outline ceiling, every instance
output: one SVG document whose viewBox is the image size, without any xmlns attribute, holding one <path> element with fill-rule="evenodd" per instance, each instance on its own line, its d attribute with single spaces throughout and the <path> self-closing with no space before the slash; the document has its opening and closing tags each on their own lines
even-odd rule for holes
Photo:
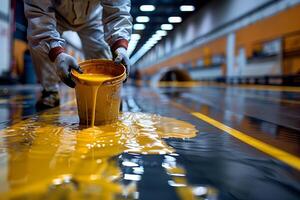
<svg viewBox="0 0 300 200">
<path fill-rule="evenodd" d="M 145 30 L 133 30 L 133 34 L 138 34 L 142 37 L 138 41 L 134 49 L 131 54 L 131 57 L 134 56 L 137 51 L 150 39 L 152 35 L 156 33 L 157 30 L 161 30 L 161 24 L 170 24 L 167 19 L 172 16 L 178 16 L 182 18 L 182 21 L 186 20 L 192 14 L 198 10 L 208 2 L 204 0 L 132 0 L 131 3 L 132 5 L 131 12 L 133 19 L 133 24 L 145 24 Z M 190 12 L 182 12 L 179 7 L 183 5 L 193 5 L 195 8 L 195 10 Z M 143 5 L 151 5 L 155 6 L 155 11 L 141 11 L 139 7 Z M 145 23 L 140 23 L 135 20 L 137 16 L 148 16 L 150 19 L 150 21 Z M 174 30 L 181 23 L 173 23 Z"/>
</svg>

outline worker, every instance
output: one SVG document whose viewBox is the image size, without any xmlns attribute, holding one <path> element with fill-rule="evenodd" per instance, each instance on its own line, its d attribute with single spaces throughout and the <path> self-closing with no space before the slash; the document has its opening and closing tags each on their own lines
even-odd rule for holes
<svg viewBox="0 0 300 200">
<path fill-rule="evenodd" d="M 130 10 L 131 4 L 130 0 L 24 0 L 24 5 L 25 15 L 28 21 L 28 39 L 29 47 L 38 78 L 43 88 L 41 99 L 37 103 L 37 109 L 41 110 L 47 108 L 51 108 L 59 105 L 59 82 L 60 80 L 73 89 L 75 84 L 70 75 L 70 70 L 73 69 L 81 73 L 81 70 L 75 58 L 67 54 L 64 49 L 65 41 L 61 36 L 64 31 L 71 30 L 77 32 L 81 40 L 83 53 L 86 59 L 113 59 L 115 63 L 122 63 L 126 68 L 128 77 L 130 66 L 129 59 L 127 53 L 128 42 L 130 38 L 132 30 L 132 18 L 130 14 Z"/>
</svg>

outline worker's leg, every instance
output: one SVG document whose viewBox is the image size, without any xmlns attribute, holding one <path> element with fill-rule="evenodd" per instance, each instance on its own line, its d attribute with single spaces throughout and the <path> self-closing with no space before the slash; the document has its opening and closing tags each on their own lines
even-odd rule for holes
<svg viewBox="0 0 300 200">
<path fill-rule="evenodd" d="M 54 63 L 51 62 L 46 53 L 40 51 L 40 49 L 36 49 L 36 48 L 29 44 L 29 48 L 31 53 L 33 63 L 35 67 L 37 77 L 42 86 L 44 90 L 49 91 L 58 91 L 59 87 L 59 79 L 56 73 Z"/>
<path fill-rule="evenodd" d="M 29 44 L 29 48 L 31 53 L 33 63 L 35 67 L 37 77 L 43 88 L 42 94 L 41 98 L 37 101 L 36 108 L 36 109 L 40 111 L 45 109 L 54 107 L 58 106 L 60 102 L 59 99 L 59 92 L 58 94 L 59 86 L 59 80 L 57 74 L 56 76 L 55 68 L 54 64 L 51 62 L 46 53 L 42 52 L 38 49 L 35 48 Z"/>
<path fill-rule="evenodd" d="M 36 108 L 39 110 L 43 110 L 45 109 L 54 107 L 59 105 L 60 101 L 59 100 L 59 84 L 60 80 L 56 72 L 54 63 L 50 61 L 49 57 L 48 57 L 47 53 L 43 52 L 38 46 L 33 45 L 29 42 L 28 46 L 31 53 L 32 59 L 35 69 L 37 77 L 42 86 L 43 89 L 41 98 L 37 101 Z M 62 33 L 64 29 L 60 26 L 59 27 L 59 24 L 57 28 L 60 33 Z"/>
<path fill-rule="evenodd" d="M 80 39 L 81 37 L 83 51 L 84 53 L 85 59 L 97 59 L 99 58 L 110 59 L 112 58 L 109 46 L 108 45 L 105 41 L 104 38 L 104 34 L 102 22 L 98 20 L 94 20 L 89 24 L 88 25 L 81 28 L 78 32 Z"/>
</svg>

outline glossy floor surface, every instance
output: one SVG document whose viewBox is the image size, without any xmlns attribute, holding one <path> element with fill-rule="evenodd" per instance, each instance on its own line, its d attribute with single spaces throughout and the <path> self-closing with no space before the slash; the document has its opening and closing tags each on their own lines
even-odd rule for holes
<svg viewBox="0 0 300 200">
<path fill-rule="evenodd" d="M 0 87 L 0 123 L 1 127 L 0 140 L 0 199 L 150 199 L 300 199 L 300 88 L 265 86 L 246 86 L 204 85 L 196 83 L 162 83 L 157 87 L 139 87 L 127 85 L 122 90 L 122 112 L 119 122 L 113 125 L 97 127 L 92 130 L 78 125 L 78 120 L 73 90 L 62 88 L 62 107 L 36 114 L 34 106 L 41 88 L 32 86 Z"/>
</svg>

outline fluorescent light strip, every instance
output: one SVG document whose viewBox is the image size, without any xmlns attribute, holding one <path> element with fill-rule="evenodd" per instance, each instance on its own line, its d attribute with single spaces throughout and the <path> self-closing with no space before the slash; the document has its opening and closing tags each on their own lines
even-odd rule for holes
<svg viewBox="0 0 300 200">
<path fill-rule="evenodd" d="M 151 38 L 157 41 L 161 40 L 162 38 L 162 36 L 155 34 L 151 37 Z"/>
<path fill-rule="evenodd" d="M 130 59 L 131 64 L 135 64 L 145 53 L 151 49 L 151 47 L 149 46 L 143 45 L 143 47 L 136 52 Z"/>
<path fill-rule="evenodd" d="M 180 11 L 185 12 L 191 12 L 195 10 L 195 7 L 192 5 L 184 5 L 180 6 Z"/>
<path fill-rule="evenodd" d="M 167 31 L 163 30 L 158 30 L 142 47 L 139 51 L 134 54 L 130 60 L 132 64 L 136 64 L 134 63 L 136 62 L 156 44 L 158 43 L 158 41 L 162 39 L 162 36 L 166 36 L 167 35 Z M 163 24 L 162 27 L 169 29 L 174 27 L 170 24 Z M 129 55 L 134 51 L 132 49 L 132 51 Z"/>
<path fill-rule="evenodd" d="M 155 6 L 151 5 L 141 5 L 140 8 L 141 11 L 146 12 L 150 12 L 155 10 Z"/>
<path fill-rule="evenodd" d="M 141 38 L 140 34 L 132 34 L 131 37 L 131 41 L 134 40 L 139 40 Z"/>
<path fill-rule="evenodd" d="M 182 18 L 178 16 L 173 16 L 168 18 L 169 23 L 181 23 L 182 22 Z"/>
<path fill-rule="evenodd" d="M 138 16 L 137 18 L 136 16 L 136 21 L 139 23 L 146 23 L 150 21 L 150 18 L 147 16 Z"/>
<path fill-rule="evenodd" d="M 167 35 L 167 31 L 163 30 L 160 30 L 156 31 L 156 34 L 162 36 L 166 36 Z"/>
<path fill-rule="evenodd" d="M 145 25 L 143 24 L 134 24 L 133 29 L 136 30 L 144 30 L 145 29 Z"/>
<path fill-rule="evenodd" d="M 162 30 L 172 30 L 173 29 L 173 25 L 171 24 L 162 24 L 161 27 Z"/>
<path fill-rule="evenodd" d="M 136 47 L 139 40 L 140 40 L 141 36 L 138 34 L 132 34 L 131 37 L 131 39 L 128 45 L 128 51 L 127 51 L 129 56 L 132 54 Z"/>
</svg>

